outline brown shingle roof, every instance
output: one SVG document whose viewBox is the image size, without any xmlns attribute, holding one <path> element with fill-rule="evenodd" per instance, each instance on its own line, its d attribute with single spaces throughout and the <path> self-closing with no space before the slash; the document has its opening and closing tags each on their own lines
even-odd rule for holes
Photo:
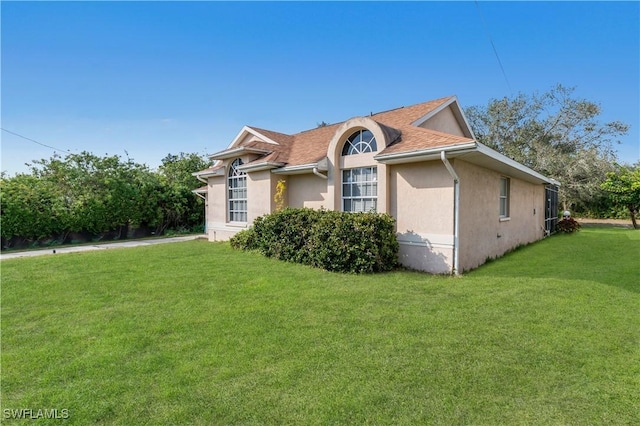
<svg viewBox="0 0 640 426">
<path fill-rule="evenodd" d="M 389 127 L 399 130 L 401 134 L 400 138 L 394 143 L 386 147 L 381 153 L 392 153 L 409 152 L 423 149 L 444 147 L 473 141 L 471 139 L 413 126 L 412 123 L 431 112 L 451 99 L 450 96 L 410 106 L 398 108 L 369 115 L 372 120 Z M 276 132 L 251 126 L 250 128 L 279 144 L 277 145 L 255 141 L 242 144 L 245 146 L 259 148 L 270 152 L 257 160 L 252 163 L 268 162 L 278 162 L 285 163 L 290 166 L 309 164 L 322 160 L 327 154 L 328 146 L 336 131 L 344 122 L 334 124 L 308 130 L 291 135 Z M 214 167 L 207 170 L 214 170 L 219 167 Z"/>
</svg>

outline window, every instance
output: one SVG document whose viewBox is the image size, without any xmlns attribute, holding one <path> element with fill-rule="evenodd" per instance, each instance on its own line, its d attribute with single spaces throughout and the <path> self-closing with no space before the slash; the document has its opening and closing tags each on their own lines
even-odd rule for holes
<svg viewBox="0 0 640 426">
<path fill-rule="evenodd" d="M 363 212 L 376 211 L 377 205 L 377 167 L 367 167 L 350 169 L 342 171 L 342 197 L 343 211 L 348 212 Z"/>
<path fill-rule="evenodd" d="M 235 159 L 230 167 L 228 175 L 228 217 L 230 222 L 247 222 L 247 197 L 246 172 L 238 170 L 238 167 L 242 165 L 243 163 L 241 159 Z"/>
<path fill-rule="evenodd" d="M 373 152 L 377 151 L 377 147 L 376 140 L 372 132 L 368 130 L 359 130 L 351 135 L 346 141 L 342 151 L 342 156 Z"/>
<path fill-rule="evenodd" d="M 499 206 L 499 210 L 500 218 L 505 218 L 509 217 L 509 202 L 510 182 L 509 178 L 501 177 L 500 180 L 500 189 Z"/>
</svg>

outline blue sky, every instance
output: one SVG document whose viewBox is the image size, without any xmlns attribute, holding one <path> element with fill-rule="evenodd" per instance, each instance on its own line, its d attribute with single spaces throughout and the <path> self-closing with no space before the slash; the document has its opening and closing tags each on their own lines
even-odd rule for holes
<svg viewBox="0 0 640 426">
<path fill-rule="evenodd" d="M 617 149 L 620 161 L 631 163 L 640 160 L 639 2 L 479 2 L 480 10 L 504 68 L 506 81 L 495 55 L 475 2 L 330 2 L 233 2 L 1 2 L 2 38 L 2 127 L 47 145 L 75 152 L 128 156 L 155 168 L 168 153 L 190 152 L 211 153 L 225 148 L 245 124 L 291 134 L 315 127 L 320 121 L 331 122 L 455 94 L 463 106 L 486 105 L 491 98 L 546 91 L 558 83 L 576 88 L 575 96 L 601 104 L 603 121 L 620 120 L 632 127 Z M 24 163 L 53 155 L 53 150 L 2 131 L 2 169 L 10 174 L 28 171 Z"/>
</svg>

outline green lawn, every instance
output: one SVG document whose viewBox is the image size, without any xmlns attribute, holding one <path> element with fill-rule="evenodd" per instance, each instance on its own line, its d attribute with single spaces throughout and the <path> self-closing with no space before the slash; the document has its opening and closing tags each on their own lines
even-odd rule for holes
<svg viewBox="0 0 640 426">
<path fill-rule="evenodd" d="M 559 235 L 521 249 L 462 277 L 438 277 L 402 271 L 378 275 L 341 275 L 264 258 L 257 254 L 232 251 L 227 244 L 201 241 L 1 261 L 2 420 L 14 409 L 68 409 L 66 424 L 394 424 L 640 424 L 640 231 L 590 228 L 573 235 Z"/>
</svg>

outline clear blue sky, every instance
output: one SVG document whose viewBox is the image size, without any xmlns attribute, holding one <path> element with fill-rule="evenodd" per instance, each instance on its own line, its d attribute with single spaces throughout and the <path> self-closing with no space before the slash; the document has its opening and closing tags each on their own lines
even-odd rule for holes
<svg viewBox="0 0 640 426">
<path fill-rule="evenodd" d="M 563 2 L 557 3 L 481 2 L 479 6 L 506 73 L 506 83 L 475 2 L 239 3 L 207 2 L 1 2 L 2 34 L 2 127 L 47 145 L 75 152 L 90 151 L 99 155 L 118 154 L 155 168 L 168 153 L 190 152 L 211 153 L 225 148 L 245 124 L 287 133 L 310 129 L 321 121 L 330 122 L 455 94 L 463 106 L 486 105 L 491 98 L 548 90 L 557 83 L 576 87 L 575 95 L 601 104 L 603 121 L 620 120 L 632 126 L 629 133 L 617 147 L 620 161 L 631 163 L 639 160 L 640 15 L 638 2 Z M 24 162 L 51 156 L 55 151 L 2 131 L 2 170 L 12 173 L 27 171 Z"/>
</svg>

